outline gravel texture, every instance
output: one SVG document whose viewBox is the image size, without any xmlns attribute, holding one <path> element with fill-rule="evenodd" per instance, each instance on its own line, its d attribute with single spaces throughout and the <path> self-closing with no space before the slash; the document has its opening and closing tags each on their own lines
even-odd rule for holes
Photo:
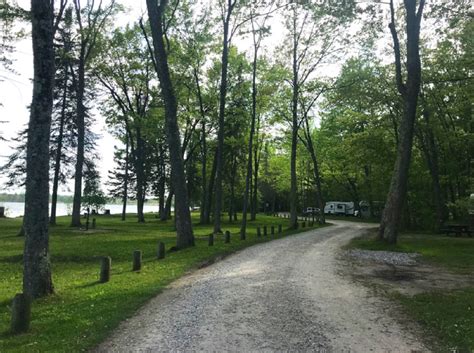
<svg viewBox="0 0 474 353">
<path fill-rule="evenodd" d="M 351 250 L 347 252 L 352 257 L 365 260 L 370 260 L 391 265 L 406 266 L 413 266 L 417 264 L 417 260 L 421 255 L 417 253 L 407 253 L 397 252 L 381 251 L 359 250 Z"/>
<path fill-rule="evenodd" d="M 96 352 L 327 352 L 395 352 L 428 351 L 412 333 L 403 328 L 390 315 L 388 308 L 392 307 L 388 301 L 374 296 L 368 288 L 355 282 L 343 275 L 337 259 L 340 247 L 351 238 L 363 234 L 367 225 L 336 221 L 334 226 L 312 231 L 251 247 L 233 255 L 222 261 L 180 279 L 138 311 L 134 317 L 122 323 L 108 339 L 95 349 Z"/>
</svg>

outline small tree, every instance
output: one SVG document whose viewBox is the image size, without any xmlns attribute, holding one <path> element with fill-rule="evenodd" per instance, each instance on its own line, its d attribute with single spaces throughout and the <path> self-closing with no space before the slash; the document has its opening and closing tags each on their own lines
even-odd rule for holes
<svg viewBox="0 0 474 353">
<path fill-rule="evenodd" d="M 93 164 L 88 164 L 87 169 L 84 175 L 85 180 L 85 184 L 83 192 L 83 196 L 81 200 L 82 206 L 85 209 L 89 209 L 94 210 L 98 212 L 103 209 L 107 201 L 107 199 L 100 186 L 100 176 L 98 172 Z"/>
</svg>

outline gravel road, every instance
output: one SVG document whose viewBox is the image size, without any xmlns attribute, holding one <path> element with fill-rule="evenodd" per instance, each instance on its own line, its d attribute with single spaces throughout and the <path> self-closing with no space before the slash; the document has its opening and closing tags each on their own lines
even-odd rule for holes
<svg viewBox="0 0 474 353">
<path fill-rule="evenodd" d="M 414 336 L 413 330 L 403 329 L 391 315 L 390 302 L 375 296 L 370 289 L 351 280 L 348 276 L 341 274 L 341 266 L 337 259 L 341 246 L 351 238 L 360 235 L 369 225 L 337 221 L 334 226 L 312 231 L 251 247 L 229 257 L 209 267 L 202 269 L 175 282 L 165 291 L 150 301 L 132 318 L 122 323 L 109 339 L 96 348 L 96 352 L 159 352 L 163 351 L 196 352 L 272 352 L 276 351 L 307 352 L 425 352 L 429 350 Z"/>
</svg>

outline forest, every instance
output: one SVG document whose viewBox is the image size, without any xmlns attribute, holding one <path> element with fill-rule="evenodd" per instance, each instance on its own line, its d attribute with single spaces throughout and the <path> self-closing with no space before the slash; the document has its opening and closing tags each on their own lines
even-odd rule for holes
<svg viewBox="0 0 474 353">
<path fill-rule="evenodd" d="M 9 0 L 1 4 L 2 34 L 0 61 L 3 70 L 14 70 L 15 43 L 21 36 L 32 35 L 34 69 L 33 90 L 29 124 L 14 138 L 0 143 L 12 145 L 14 151 L 0 168 L 7 190 L 25 189 L 25 214 L 24 291 L 37 298 L 53 292 L 48 251 L 48 229 L 55 227 L 59 187 L 70 185 L 74 197 L 70 227 L 82 227 L 85 207 L 104 204 L 106 198 L 120 199 L 124 206 L 123 219 L 135 217 L 138 224 L 147 221 L 142 207 L 150 200 L 157 200 L 159 220 L 175 220 L 176 250 L 194 246 L 192 209 L 199 213 L 199 225 L 211 225 L 214 234 L 222 233 L 224 219 L 239 226 L 241 240 L 246 238 L 248 223 L 264 213 L 288 212 L 292 230 L 298 227 L 298 216 L 309 207 L 320 208 L 319 222 L 324 223 L 324 208 L 327 201 L 348 201 L 369 206 L 371 219 L 380 219 L 379 238 L 395 244 L 400 230 L 438 231 L 450 220 L 466 221 L 472 184 L 473 114 L 474 24 L 470 1 L 445 2 L 408 0 L 391 2 L 227 0 L 198 1 L 186 0 L 147 0 L 144 14 L 131 19 L 133 4 L 112 0 L 33 0 L 28 10 Z M 115 138 L 113 169 L 101 177 L 101 150 L 97 149 L 99 120 Z M 131 199 L 136 206 L 136 214 L 126 214 L 125 206 Z M 31 21 L 30 35 L 18 29 Z M 15 118 L 2 115 L 2 122 Z M 48 212 L 49 194 L 53 206 Z"/>
</svg>

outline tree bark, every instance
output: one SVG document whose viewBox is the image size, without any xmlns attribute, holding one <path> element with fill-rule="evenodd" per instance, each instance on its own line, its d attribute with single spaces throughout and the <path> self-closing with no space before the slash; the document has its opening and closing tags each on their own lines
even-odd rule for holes
<svg viewBox="0 0 474 353">
<path fill-rule="evenodd" d="M 396 243 L 404 204 L 406 199 L 409 169 L 412 149 L 415 118 L 416 120 L 417 105 L 421 81 L 421 64 L 419 52 L 420 26 L 425 0 L 421 0 L 417 11 L 416 6 L 416 1 L 412 0 L 404 0 L 404 4 L 406 12 L 407 52 L 406 58 L 407 66 L 407 74 L 406 83 L 403 82 L 402 73 L 402 69 L 399 39 L 395 26 L 395 13 L 393 4 L 393 0 L 390 1 L 391 12 L 391 22 L 389 26 L 392 36 L 394 44 L 396 75 L 397 88 L 403 100 L 404 105 L 403 116 L 399 129 L 399 143 L 397 151 L 397 156 L 385 207 L 382 217 L 378 237 L 390 243 Z"/>
<path fill-rule="evenodd" d="M 292 137 L 291 146 L 290 169 L 291 180 L 290 193 L 290 229 L 296 229 L 297 225 L 297 182 L 296 165 L 297 151 L 298 129 L 298 98 L 299 92 L 298 69 L 298 58 L 297 56 L 298 40 L 296 29 L 296 12 L 293 16 L 293 51 L 292 56 L 293 63 L 292 67 L 293 71 L 293 79 L 292 81 L 293 85 L 292 108 Z"/>
<path fill-rule="evenodd" d="M 206 198 L 206 203 L 204 218 L 204 224 L 210 224 L 211 222 L 212 197 L 213 194 L 217 168 L 217 151 L 216 149 L 214 156 L 211 172 L 209 179 L 209 185 L 207 189 Z"/>
<path fill-rule="evenodd" d="M 177 237 L 177 248 L 182 249 L 190 246 L 194 246 L 194 237 L 192 227 L 185 172 L 182 155 L 180 135 L 177 119 L 177 102 L 169 71 L 167 54 L 163 37 L 163 16 L 167 5 L 167 1 L 161 1 L 159 6 L 156 0 L 147 0 L 147 5 L 154 46 L 154 53 L 157 66 L 156 66 L 161 88 L 161 93 L 164 101 L 165 109 L 165 127 L 167 134 L 167 141 L 169 146 L 173 188 L 175 195 L 175 206 Z"/>
<path fill-rule="evenodd" d="M 223 18 L 224 31 L 222 43 L 223 47 L 222 52 L 222 59 L 219 108 L 218 127 L 217 150 L 217 163 L 215 187 L 214 233 L 221 233 L 221 216 L 223 197 L 223 190 L 222 186 L 223 180 L 223 172 L 224 164 L 223 157 L 224 147 L 225 109 L 227 90 L 228 59 L 229 41 L 228 39 L 229 35 L 229 25 L 233 7 L 229 2 L 224 20 Z"/>
<path fill-rule="evenodd" d="M 257 70 L 258 48 L 257 44 L 254 36 L 254 55 L 252 65 L 252 111 L 251 124 L 249 136 L 248 151 L 247 172 L 245 186 L 243 207 L 242 216 L 241 230 L 240 231 L 241 235 L 241 239 L 245 237 L 246 233 L 247 221 L 247 217 L 249 198 L 250 191 L 252 178 L 253 164 L 253 140 L 255 132 L 256 117 L 257 89 L 256 80 Z M 255 37 L 255 30 L 253 33 Z"/>
<path fill-rule="evenodd" d="M 58 193 L 59 181 L 60 168 L 61 164 L 61 160 L 63 141 L 65 118 L 66 103 L 67 95 L 67 89 L 68 71 L 69 65 L 66 63 L 64 66 L 65 72 L 64 85 L 62 95 L 62 101 L 60 117 L 60 121 L 59 132 L 57 142 L 55 161 L 53 183 L 51 204 L 51 208 L 50 219 L 49 221 L 50 225 L 56 225 L 56 214 Z"/>
<path fill-rule="evenodd" d="M 123 186 L 122 207 L 122 211 L 121 220 L 124 221 L 126 220 L 126 212 L 128 196 L 128 192 L 129 170 L 129 138 L 127 134 L 125 134 L 126 136 L 126 140 L 125 161 L 125 170 L 124 174 L 125 174 L 124 178 L 125 178 Z"/>
<path fill-rule="evenodd" d="M 50 295 L 53 291 L 49 253 L 48 214 L 49 192 L 49 145 L 52 109 L 55 65 L 53 43 L 54 32 L 53 27 L 53 10 L 52 3 L 48 0 L 31 0 L 32 35 L 34 66 L 33 93 L 28 130 L 27 153 L 27 158 L 24 226 L 25 234 L 23 284 L 23 293 L 35 298 Z"/>
<path fill-rule="evenodd" d="M 435 137 L 431 126 L 430 111 L 428 107 L 424 107 L 423 116 L 426 124 L 425 131 L 420 131 L 419 138 L 422 150 L 425 156 L 426 161 L 432 180 L 433 194 L 436 210 L 436 219 L 435 230 L 439 232 L 448 217 L 448 210 L 447 210 L 440 182 L 438 148 L 436 144 Z"/>
<path fill-rule="evenodd" d="M 73 205 L 71 226 L 76 227 L 81 227 L 81 210 L 82 188 L 82 184 L 84 160 L 85 134 L 85 118 L 86 110 L 84 104 L 85 82 L 85 49 L 84 45 L 81 45 L 81 52 L 79 60 L 77 84 L 77 114 L 76 118 L 77 134 L 77 146 L 76 159 L 74 183 L 74 190 Z"/>
</svg>

